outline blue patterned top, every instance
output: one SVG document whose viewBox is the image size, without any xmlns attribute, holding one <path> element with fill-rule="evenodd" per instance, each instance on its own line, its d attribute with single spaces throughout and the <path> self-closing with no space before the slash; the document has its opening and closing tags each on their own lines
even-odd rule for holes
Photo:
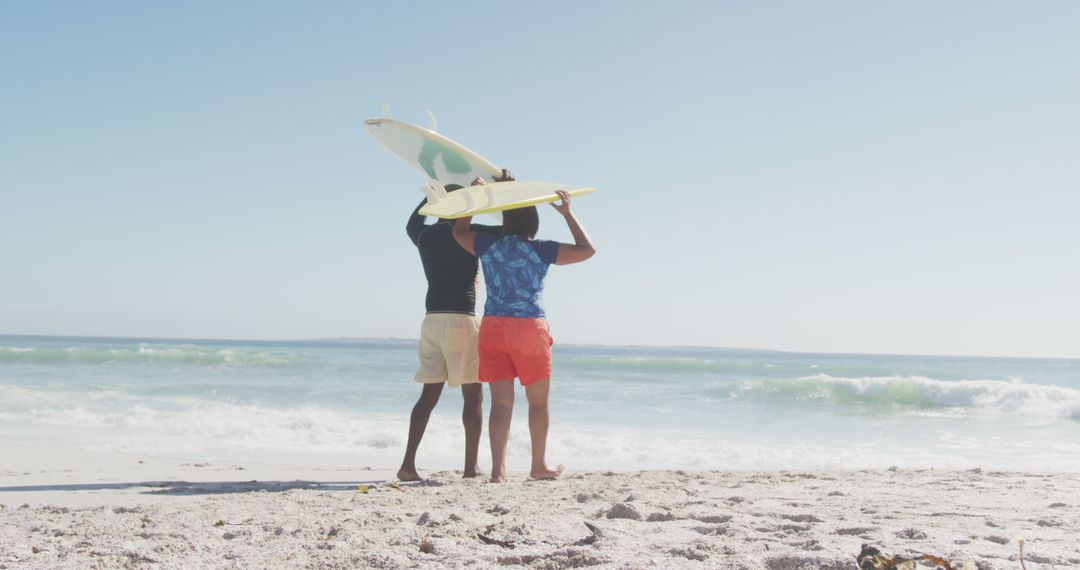
<svg viewBox="0 0 1080 570">
<path fill-rule="evenodd" d="M 545 314 L 540 302 L 543 284 L 549 266 L 555 262 L 558 255 L 559 242 L 544 240 L 526 240 L 516 235 L 499 236 L 490 234 L 477 233 L 474 240 L 474 249 L 483 266 L 487 293 L 484 315 L 532 318 L 543 318 Z"/>
</svg>

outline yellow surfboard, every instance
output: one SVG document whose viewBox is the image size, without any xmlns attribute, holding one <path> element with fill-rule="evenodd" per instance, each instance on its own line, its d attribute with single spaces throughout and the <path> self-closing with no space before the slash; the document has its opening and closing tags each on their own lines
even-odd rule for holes
<svg viewBox="0 0 1080 570">
<path fill-rule="evenodd" d="M 450 219 L 515 209 L 559 200 L 556 190 L 565 190 L 572 197 L 588 194 L 597 190 L 592 187 L 578 187 L 548 182 L 523 181 L 499 182 L 467 187 L 451 192 L 439 192 L 440 188 L 438 182 L 433 182 L 421 189 L 428 195 L 428 203 L 418 211 L 421 215 Z"/>
</svg>

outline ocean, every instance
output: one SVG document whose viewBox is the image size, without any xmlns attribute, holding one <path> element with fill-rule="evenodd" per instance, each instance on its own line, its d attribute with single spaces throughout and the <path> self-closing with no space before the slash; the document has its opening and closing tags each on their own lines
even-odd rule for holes
<svg viewBox="0 0 1080 570">
<path fill-rule="evenodd" d="M 934 468 L 1080 472 L 1080 364 L 1079 360 L 818 354 L 700 348 L 658 348 L 555 345 L 548 460 L 571 469 L 719 469 L 724 470 Z M 283 342 L 0 336 L 0 441 L 210 460 L 397 467 L 403 454 L 410 411 L 421 389 L 412 379 L 416 363 L 416 341 L 342 340 Z M 419 469 L 462 468 L 461 391 L 446 388 L 418 453 Z M 529 445 L 525 394 L 519 389 L 507 462 L 512 470 L 528 469 Z M 489 467 L 486 431 L 481 449 L 481 467 Z"/>
</svg>

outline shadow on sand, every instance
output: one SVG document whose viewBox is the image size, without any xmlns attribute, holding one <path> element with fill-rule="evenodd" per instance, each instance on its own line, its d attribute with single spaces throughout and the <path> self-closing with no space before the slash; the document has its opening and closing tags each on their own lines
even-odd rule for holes
<svg viewBox="0 0 1080 570">
<path fill-rule="evenodd" d="M 281 492 L 297 489 L 327 491 L 356 491 L 359 485 L 374 487 L 387 484 L 387 480 L 355 481 L 261 481 L 242 481 L 193 482 L 181 481 L 154 481 L 123 483 L 68 484 L 21 486 L 0 487 L 0 493 L 64 491 L 87 491 L 141 489 L 143 494 L 162 495 L 193 495 L 262 492 Z M 422 481 L 415 483 L 402 483 L 401 486 L 422 486 L 426 483 Z"/>
</svg>

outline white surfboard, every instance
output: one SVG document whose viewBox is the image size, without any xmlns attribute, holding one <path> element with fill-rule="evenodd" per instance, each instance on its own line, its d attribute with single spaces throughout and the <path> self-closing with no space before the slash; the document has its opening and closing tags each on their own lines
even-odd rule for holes
<svg viewBox="0 0 1080 570">
<path fill-rule="evenodd" d="M 479 155 L 456 142 L 433 131 L 411 124 L 388 118 L 367 120 L 364 124 L 364 128 L 378 143 L 411 167 L 425 174 L 428 178 L 436 180 L 444 185 L 455 184 L 467 187 L 477 176 L 489 181 L 502 173 L 501 169 Z"/>
<path fill-rule="evenodd" d="M 443 181 L 433 181 L 421 189 L 428 197 L 428 203 L 418 211 L 421 215 L 450 219 L 509 210 L 559 200 L 556 190 L 566 190 L 571 197 L 592 193 L 597 189 L 590 187 L 576 187 L 549 182 L 514 181 L 508 182 L 498 182 L 474 186 L 468 186 L 452 192 L 444 192 L 439 184 Z"/>
</svg>

